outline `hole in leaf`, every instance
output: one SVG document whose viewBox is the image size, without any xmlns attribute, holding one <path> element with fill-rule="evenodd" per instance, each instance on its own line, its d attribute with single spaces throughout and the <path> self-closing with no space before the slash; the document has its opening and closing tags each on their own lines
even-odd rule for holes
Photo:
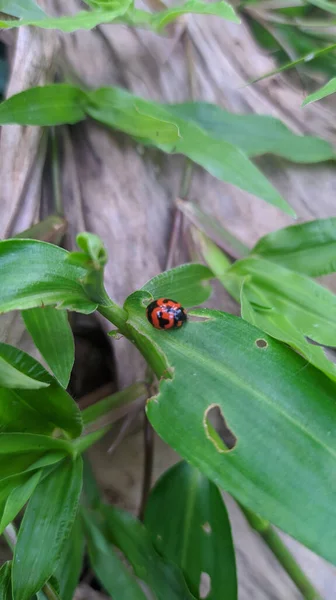
<svg viewBox="0 0 336 600">
<path fill-rule="evenodd" d="M 268 347 L 268 344 L 266 340 L 264 339 L 257 339 L 255 343 L 257 347 L 263 349 Z"/>
<path fill-rule="evenodd" d="M 207 438 L 214 444 L 218 452 L 225 453 L 234 449 L 237 442 L 237 438 L 228 426 L 219 406 L 220 405 L 214 404 L 207 408 L 204 414 L 203 424 Z"/>
<path fill-rule="evenodd" d="M 205 600 L 209 595 L 211 591 L 211 579 L 208 573 L 204 572 L 202 572 L 200 577 L 199 592 L 199 596 L 201 600 Z"/>
<path fill-rule="evenodd" d="M 203 531 L 207 534 L 209 535 L 213 532 L 212 531 L 211 525 L 207 522 L 202 525 L 202 526 Z"/>
</svg>

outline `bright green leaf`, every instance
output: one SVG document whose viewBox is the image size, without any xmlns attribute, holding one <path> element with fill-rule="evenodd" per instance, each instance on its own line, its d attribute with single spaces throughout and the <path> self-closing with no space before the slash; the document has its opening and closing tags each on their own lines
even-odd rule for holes
<svg viewBox="0 0 336 600">
<path fill-rule="evenodd" d="M 162 379 L 158 396 L 147 403 L 147 415 L 158 434 L 185 459 L 198 468 L 215 483 L 228 491 L 244 505 L 276 525 L 332 562 L 336 562 L 336 550 L 333 531 L 329 524 L 335 520 L 336 464 L 336 433 L 335 384 L 297 354 L 241 319 L 218 311 L 200 309 L 190 312 L 188 323 L 180 329 L 167 332 L 156 330 L 146 320 L 140 296 L 133 295 L 128 302 L 129 318 L 128 324 L 137 343 L 141 349 L 150 342 L 157 352 L 161 352 L 162 362 L 154 365 L 157 375 L 163 377 L 165 369 L 170 369 L 170 378 Z M 207 418 L 209 410 L 214 406 L 219 407 L 228 429 L 236 437 L 236 444 L 230 450 L 209 425 Z M 265 347 L 259 347 L 259 339 L 265 340 Z M 204 320 L 192 322 L 193 315 Z"/>
<path fill-rule="evenodd" d="M 74 595 L 75 590 L 78 584 L 82 568 L 84 549 L 84 532 L 79 512 L 78 512 L 70 535 L 64 546 L 61 557 L 56 570 L 55 573 L 60 585 L 60 596 L 62 600 L 72 600 Z"/>
<path fill-rule="evenodd" d="M 146 600 L 146 596 L 138 584 L 129 571 L 124 565 L 118 556 L 115 550 L 105 537 L 103 528 L 99 526 L 97 519 L 94 519 L 94 514 L 83 510 L 84 521 L 87 540 L 89 559 L 93 570 L 105 589 L 111 596 L 117 600 Z"/>
<path fill-rule="evenodd" d="M 51 306 L 47 306 L 43 308 L 33 308 L 28 310 L 22 311 L 22 316 L 26 327 L 33 339 L 34 343 L 41 353 L 58 381 L 65 388 L 67 387 L 74 361 L 74 342 L 71 328 L 69 324 L 67 313 L 63 310 L 58 310 Z"/>
<path fill-rule="evenodd" d="M 12 565 L 11 561 L 3 564 L 0 568 L 0 600 L 12 600 L 11 583 L 11 569 Z"/>
<path fill-rule="evenodd" d="M 311 94 L 306 97 L 301 106 L 305 106 L 311 103 L 321 99 L 332 94 L 336 92 L 336 77 L 334 78 L 333 78 L 326 84 L 320 88 L 315 92 Z M 335 7 L 335 12 L 336 10 L 336 5 Z"/>
<path fill-rule="evenodd" d="M 3 387 L 14 389 L 26 389 L 37 390 L 41 388 L 45 388 L 49 386 L 49 382 L 38 380 L 30 373 L 30 365 L 25 358 L 29 356 L 11 346 L 0 342 L 0 388 Z"/>
<path fill-rule="evenodd" d="M 97 306 L 86 295 L 80 282 L 81 278 L 85 276 L 85 269 L 67 263 L 68 252 L 51 244 L 34 240 L 13 239 L 0 241 L 0 262 L 1 278 L 0 301 L 0 312 L 6 312 L 19 309 L 26 309 L 40 306 L 56 304 L 62 307 L 80 312 L 89 313 L 93 312 Z"/>
<path fill-rule="evenodd" d="M 129 2 L 120 2 L 113 10 L 107 11 L 85 11 L 79 12 L 73 15 L 57 17 L 35 18 L 28 18 L 17 20 L 0 20 L 0 28 L 6 29 L 29 25 L 45 29 L 56 29 L 65 32 L 71 32 L 82 29 L 87 30 L 92 29 L 98 25 L 112 22 L 125 13 L 129 5 Z"/>
<path fill-rule="evenodd" d="M 297 135 L 291 132 L 281 121 L 270 116 L 251 114 L 237 114 L 231 113 L 216 105 L 199 102 L 171 105 L 169 108 L 172 114 L 193 122 L 197 124 L 210 135 L 229 143 L 240 148 L 250 157 L 271 153 L 299 163 L 313 163 L 335 158 L 335 152 L 329 143 L 317 137 Z"/>
<path fill-rule="evenodd" d="M 313 277 L 324 275 L 336 271 L 336 218 L 331 218 L 327 219 L 321 219 L 287 227 L 273 232 L 261 238 L 250 253 L 255 256 L 260 256 L 270 261 L 274 262 L 294 271 Z"/>
<path fill-rule="evenodd" d="M 224 286 L 239 300 L 241 286 L 244 280 L 245 293 L 249 295 L 249 301 L 258 304 L 258 298 L 254 298 L 254 290 L 261 290 L 267 301 L 266 309 L 269 308 L 284 315 L 300 333 L 321 344 L 328 346 L 336 346 L 336 296 L 330 291 L 307 277 L 264 259 L 251 257 L 236 262 L 221 279 Z M 233 278 L 233 285 L 231 288 L 231 274 Z"/>
<path fill-rule="evenodd" d="M 0 12 L 14 16 L 20 18 L 37 19 L 42 18 L 46 16 L 43 10 L 38 6 L 34 0 L 0 0 Z"/>
<path fill-rule="evenodd" d="M 179 302 L 185 307 L 195 306 L 201 304 L 207 300 L 212 292 L 212 288 L 209 283 L 209 279 L 213 278 L 213 274 L 208 267 L 198 264 L 185 264 L 159 274 L 144 285 L 142 289 L 151 294 L 154 298 L 167 297 Z"/>
<path fill-rule="evenodd" d="M 78 437 L 82 431 L 82 420 L 80 411 L 76 403 L 71 397 L 47 371 L 32 357 L 22 351 L 4 344 L 0 344 L 0 352 L 3 356 L 10 357 L 12 362 L 18 366 L 20 371 L 49 386 L 42 389 L 10 389 L 0 386 L 0 414 L 3 413 L 3 426 L 16 426 L 15 418 L 22 419 L 27 415 L 29 420 L 35 416 L 36 423 L 40 423 L 48 429 L 51 424 L 64 430 L 72 437 Z"/>
<path fill-rule="evenodd" d="M 31 496 L 40 480 L 42 471 L 39 470 L 34 473 L 28 473 L 8 478 L 1 483 L 0 498 L 0 536 L 7 526 L 17 515 Z"/>
<path fill-rule="evenodd" d="M 176 565 L 160 555 L 155 549 L 149 533 L 144 525 L 130 513 L 111 506 L 102 505 L 101 509 L 106 521 L 105 530 L 107 535 L 111 540 L 123 553 L 132 566 L 136 575 L 148 584 L 158 600 L 190 600 L 194 598 L 187 586 L 181 571 Z"/>
<path fill-rule="evenodd" d="M 10 97 L 0 104 L 0 124 L 15 124 L 32 125 L 51 126 L 66 123 L 73 124 L 85 119 L 86 114 L 84 109 L 87 101 L 85 92 L 74 86 L 66 84 L 57 84 L 57 96 L 55 96 L 55 86 L 51 85 L 42 87 L 34 87 L 23 91 Z"/>
<path fill-rule="evenodd" d="M 329 12 L 336 14 L 336 6 L 335 2 L 332 2 L 328 0 L 308 0 L 309 3 L 322 9 Z"/>
<path fill-rule="evenodd" d="M 13 579 L 13 600 L 30 600 L 31 596 L 40 590 L 54 572 L 59 561 L 66 541 L 71 532 L 77 511 L 78 504 L 82 483 L 82 460 L 79 456 L 74 463 L 70 458 L 64 461 L 47 477 L 37 486 L 30 500 L 22 521 L 14 554 L 12 575 Z"/>
<path fill-rule="evenodd" d="M 224 1 L 214 2 L 205 2 L 201 0 L 190 0 L 180 5 L 176 5 L 168 9 L 155 14 L 150 21 L 151 25 L 158 29 L 162 29 L 163 28 L 177 18 L 182 15 L 190 13 L 195 14 L 202 14 L 215 15 L 236 23 L 240 23 L 240 19 L 239 19 L 231 5 Z"/>
<path fill-rule="evenodd" d="M 114 88 L 102 88 L 91 94 L 92 104 L 87 109 L 90 116 L 106 124 L 140 138 L 144 135 L 145 139 L 165 152 L 183 154 L 204 168 L 217 178 L 235 185 L 277 206 L 291 215 L 296 215 L 291 208 L 263 175 L 253 164 L 240 149 L 209 134 L 193 122 L 175 116 L 169 111 L 169 107 L 161 104 L 144 100 L 131 94 L 125 90 Z M 154 130 L 149 134 L 139 134 L 144 115 L 167 122 L 173 122 L 179 131 L 179 137 L 174 143 L 168 144 L 163 142 Z"/>
<path fill-rule="evenodd" d="M 191 590 L 198 597 L 203 574 L 207 574 L 209 591 L 205 597 L 209 600 L 219 600 L 225 589 L 225 600 L 237 600 L 237 586 L 235 558 L 230 525 L 227 512 L 223 500 L 217 487 L 198 470 L 192 467 L 185 462 L 181 462 L 168 470 L 156 484 L 149 497 L 145 514 L 145 524 L 151 533 L 160 554 L 170 559 L 182 569 Z"/>
</svg>

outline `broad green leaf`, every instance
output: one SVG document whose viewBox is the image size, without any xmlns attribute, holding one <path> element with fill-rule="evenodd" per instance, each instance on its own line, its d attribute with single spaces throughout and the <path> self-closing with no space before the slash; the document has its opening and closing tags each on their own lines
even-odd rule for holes
<svg viewBox="0 0 336 600">
<path fill-rule="evenodd" d="M 65 543 L 71 532 L 77 511 L 78 504 L 82 483 L 82 460 L 80 456 L 74 461 L 68 459 L 64 461 L 47 477 L 37 486 L 30 500 L 22 521 L 14 554 L 12 575 L 13 581 L 13 600 L 30 600 L 31 596 L 40 590 L 54 572 L 63 551 Z"/>
<path fill-rule="evenodd" d="M 250 255 L 259 256 L 293 270 L 312 277 L 316 277 L 336 271 L 336 218 L 330 218 L 328 219 L 321 219 L 287 227 L 273 232 L 261 238 L 252 250 Z"/>
<path fill-rule="evenodd" d="M 34 0 L 0 0 L 0 12 L 14 16 L 20 18 L 38 19 L 46 16 L 43 10 L 38 6 Z"/>
<path fill-rule="evenodd" d="M 130 513 L 111 506 L 102 505 L 101 510 L 106 520 L 104 530 L 109 539 L 120 549 L 132 566 L 137 577 L 145 581 L 154 593 L 157 600 L 191 600 L 195 598 L 188 589 L 182 573 L 175 563 L 168 560 L 160 555 L 155 548 L 149 532 L 143 524 Z"/>
<path fill-rule="evenodd" d="M 258 299 L 254 294 L 255 290 L 261 291 L 267 301 L 265 309 L 270 308 L 276 312 L 284 315 L 300 333 L 321 344 L 328 346 L 336 346 L 336 296 L 330 291 L 307 277 L 264 259 L 251 257 L 238 261 L 220 278 L 223 284 L 233 296 L 239 300 L 241 286 L 244 280 L 245 293 L 249 295 L 249 301 L 258 305 Z"/>
<path fill-rule="evenodd" d="M 141 138 L 147 138 L 158 143 L 177 143 L 180 136 L 179 127 L 175 122 L 174 118 L 163 110 L 161 114 L 152 107 L 151 103 L 120 89 L 111 87 L 109 88 L 102 88 L 90 93 L 90 101 L 87 108 L 87 113 L 96 120 L 134 136 Z"/>
<path fill-rule="evenodd" d="M 1 483 L 0 498 L 0 536 L 7 526 L 17 515 L 29 499 L 40 480 L 42 472 L 40 470 L 33 473 L 29 473 L 11 477 Z"/>
<path fill-rule="evenodd" d="M 230 525 L 227 512 L 223 500 L 217 487 L 199 471 L 185 462 L 181 462 L 168 470 L 156 484 L 149 497 L 145 514 L 145 524 L 151 533 L 160 554 L 170 559 L 182 569 L 190 589 L 198 598 L 202 581 L 202 573 L 207 575 L 208 592 L 205 597 L 209 600 L 219 600 L 225 589 L 225 600 L 237 600 L 237 586 L 235 558 Z"/>
<path fill-rule="evenodd" d="M 83 508 L 84 523 L 87 539 L 88 553 L 91 566 L 96 575 L 106 591 L 116 600 L 146 600 L 146 596 L 127 568 L 123 564 L 112 545 L 107 540 L 104 534 L 104 530 L 99 524 L 93 513 L 86 512 Z"/>
<path fill-rule="evenodd" d="M 82 431 L 82 420 L 80 411 L 76 403 L 54 378 L 32 357 L 22 351 L 4 344 L 0 344 L 0 352 L 3 356 L 10 357 L 12 364 L 16 364 L 20 371 L 38 381 L 45 383 L 48 387 L 41 389 L 8 389 L 0 386 L 0 411 L 3 415 L 2 426 L 20 426 L 20 421 L 27 416 L 29 421 L 35 417 L 36 424 L 49 430 L 51 424 L 64 430 L 72 437 L 78 437 Z M 19 418 L 19 423 L 15 424 L 15 418 Z"/>
<path fill-rule="evenodd" d="M 168 9 L 155 14 L 151 19 L 150 22 L 152 26 L 160 30 L 180 16 L 189 13 L 215 15 L 236 23 L 240 23 L 240 19 L 239 19 L 231 5 L 224 1 L 214 2 L 205 2 L 201 0 L 190 0 L 179 5 L 176 5 Z"/>
<path fill-rule="evenodd" d="M 326 84 L 320 88 L 315 92 L 311 94 L 306 97 L 301 106 L 305 106 L 311 103 L 321 99 L 332 94 L 336 92 L 336 77 L 334 78 L 333 78 Z M 335 6 L 335 12 L 336 10 L 336 4 Z"/>
<path fill-rule="evenodd" d="M 270 116 L 251 114 L 237 114 L 231 113 L 216 105 L 200 102 L 180 104 L 172 105 L 168 108 L 172 114 L 197 124 L 210 135 L 229 143 L 240 148 L 250 157 L 258 156 L 267 153 L 272 153 L 298 163 L 311 163 L 333 159 L 336 155 L 331 145 L 320 138 L 309 136 L 297 135 L 291 132 L 281 121 Z"/>
<path fill-rule="evenodd" d="M 335 384 L 297 354 L 241 319 L 218 311 L 201 309 L 191 311 L 189 320 L 180 330 L 160 331 L 153 328 L 146 319 L 142 292 L 129 297 L 126 304 L 129 314 L 128 325 L 141 352 L 150 342 L 157 353 L 161 353 L 162 363 L 154 362 L 152 355 L 148 354 L 158 376 L 162 376 L 159 395 L 147 402 L 147 416 L 158 434 L 184 458 L 219 486 L 228 491 L 244 505 L 274 524 L 332 562 L 336 563 L 336 549 L 333 530 L 328 526 L 336 517 L 335 493 L 336 489 L 336 433 Z M 236 438 L 236 445 L 229 449 L 207 422 L 208 411 L 214 406 L 219 407 L 228 428 Z M 265 347 L 259 347 L 259 339 L 265 340 Z M 202 320 L 192 321 L 193 314 Z"/>
<path fill-rule="evenodd" d="M 96 421 L 110 412 L 124 405 L 132 402 L 141 396 L 145 395 L 148 391 L 144 383 L 135 383 L 125 389 L 106 397 L 83 410 L 82 414 L 84 425 L 87 425 Z"/>
<path fill-rule="evenodd" d="M 306 338 L 291 322 L 284 313 L 275 310 L 271 307 L 267 307 L 267 299 L 260 289 L 253 287 L 253 297 L 257 302 L 250 302 L 249 297 L 249 284 L 245 282 L 241 291 L 241 309 L 242 317 L 253 325 L 258 327 L 276 339 L 286 343 L 303 355 L 306 359 L 332 379 L 336 381 L 336 365 L 327 358 L 323 348 L 309 343 Z"/>
<path fill-rule="evenodd" d="M 42 87 L 34 87 L 23 91 L 10 97 L 0 104 L 0 124 L 16 124 L 50 126 L 66 123 L 73 124 L 85 119 L 85 106 L 87 101 L 85 92 L 74 86 L 66 84 L 57 84 L 57 96 L 55 96 L 55 86 L 51 85 Z"/>
<path fill-rule="evenodd" d="M 211 294 L 212 288 L 209 283 L 209 279 L 213 278 L 213 274 L 208 267 L 198 264 L 184 264 L 160 274 L 153 278 L 143 286 L 142 290 L 151 294 L 154 298 L 167 297 L 179 302 L 185 307 L 195 306 L 201 304 L 207 300 Z"/>
<path fill-rule="evenodd" d="M 79 12 L 73 15 L 57 17 L 31 18 L 26 18 L 18 20 L 0 20 L 0 28 L 6 29 L 29 25 L 45 29 L 56 29 L 61 31 L 70 33 L 79 29 L 88 30 L 92 29 L 98 25 L 112 22 L 125 13 L 130 3 L 120 1 L 113 10 L 107 11 L 85 11 Z"/>
<path fill-rule="evenodd" d="M 78 512 L 70 535 L 64 546 L 58 566 L 55 572 L 56 578 L 58 579 L 60 587 L 60 596 L 62 600 L 72 600 L 74 595 L 75 590 L 78 584 L 82 568 L 84 549 L 84 532 L 79 512 Z"/>
<path fill-rule="evenodd" d="M 0 600 L 12 600 L 11 583 L 11 569 L 12 565 L 11 561 L 3 564 L 0 568 Z"/>
<path fill-rule="evenodd" d="M 322 9 L 329 12 L 336 14 L 336 3 L 328 0 L 308 0 L 309 3 Z"/>
<path fill-rule="evenodd" d="M 34 343 L 39 350 L 62 387 L 66 388 L 68 384 L 74 361 L 74 342 L 72 332 L 66 311 L 58 310 L 51 306 L 47 306 L 43 308 L 33 308 L 28 310 L 22 311 L 22 316 L 26 327 L 33 339 Z"/>
<path fill-rule="evenodd" d="M 17 389 L 24 389 L 37 390 L 41 388 L 45 388 L 50 385 L 48 382 L 42 381 L 35 378 L 30 375 L 31 365 L 25 359 L 28 355 L 7 344 L 0 343 L 0 388 L 3 387 Z"/>
<path fill-rule="evenodd" d="M 45 452 L 36 450 L 23 453 L 13 453 L 8 455 L 7 457 L 3 455 L 0 456 L 0 475 L 1 485 L 9 485 L 14 477 L 36 471 L 44 467 L 51 467 L 70 454 L 70 450 L 64 452 L 64 448 L 57 451 L 49 451 Z M 1 444 L 1 439 L 4 434 L 1 434 L 0 439 Z"/>
<path fill-rule="evenodd" d="M 87 297 L 80 282 L 81 278 L 85 276 L 86 271 L 80 267 L 72 265 L 67 262 L 68 252 L 51 244 L 35 240 L 13 239 L 0 241 L 0 262 L 1 278 L 0 301 L 0 312 L 6 312 L 14 310 L 53 305 L 85 313 L 92 313 L 98 306 Z"/>
<path fill-rule="evenodd" d="M 135 136 L 141 139 L 139 132 L 142 125 L 144 115 L 170 123 L 173 121 L 179 132 L 179 136 L 175 143 L 164 144 L 154 130 L 149 137 L 147 133 L 144 140 L 158 147 L 165 152 L 183 154 L 204 168 L 217 178 L 235 185 L 277 206 L 289 214 L 295 214 L 291 208 L 263 175 L 253 164 L 240 149 L 211 135 L 194 123 L 173 115 L 167 106 L 158 103 L 147 101 L 135 96 L 124 90 L 116 88 L 103 88 L 89 94 L 92 101 L 87 110 L 88 114 L 97 120 Z"/>
<path fill-rule="evenodd" d="M 66 440 L 54 438 L 48 436 L 25 433 L 10 433 L 8 434 L 0 434 L 0 456 L 12 453 L 26 453 L 29 451 L 35 451 L 42 453 L 53 450 L 71 454 L 72 452 L 72 446 L 70 442 Z"/>
</svg>

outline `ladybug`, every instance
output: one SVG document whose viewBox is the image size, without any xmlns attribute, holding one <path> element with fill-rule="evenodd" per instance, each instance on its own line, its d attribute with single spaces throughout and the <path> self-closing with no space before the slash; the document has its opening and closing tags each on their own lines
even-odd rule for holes
<svg viewBox="0 0 336 600">
<path fill-rule="evenodd" d="M 148 321 L 157 329 L 169 329 L 181 327 L 187 319 L 187 315 L 185 310 L 181 305 L 181 304 L 171 299 L 165 298 L 160 298 L 150 303 L 147 308 L 146 313 Z"/>
</svg>

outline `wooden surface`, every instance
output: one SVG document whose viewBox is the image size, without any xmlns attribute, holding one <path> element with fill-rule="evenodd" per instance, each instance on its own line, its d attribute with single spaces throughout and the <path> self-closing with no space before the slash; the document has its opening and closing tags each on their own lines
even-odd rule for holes
<svg viewBox="0 0 336 600">
<path fill-rule="evenodd" d="M 273 68 L 275 64 L 255 44 L 245 24 L 238 26 L 213 17 L 186 17 L 176 29 L 173 38 L 166 39 L 144 31 L 132 30 L 122 26 L 102 26 L 91 32 L 80 32 L 70 35 L 26 29 L 12 34 L 12 74 L 8 95 L 27 87 L 51 80 L 54 74 L 91 88 L 103 85 L 120 85 L 148 98 L 177 102 L 189 99 L 188 78 L 182 32 L 186 27 L 192 42 L 197 98 L 216 103 L 232 111 L 270 114 L 279 117 L 298 133 L 318 134 L 335 143 L 334 114 L 320 105 L 310 105 L 303 111 L 300 107 L 304 92 L 288 84 L 285 78 L 269 79 L 251 87 L 242 87 L 246 81 Z M 119 302 L 164 268 L 172 221 L 174 201 L 178 193 L 183 163 L 183 157 L 168 157 L 152 149 L 144 149 L 128 138 L 89 121 L 60 131 L 62 191 L 65 213 L 69 223 L 68 246 L 73 247 L 76 233 L 85 229 L 99 234 L 105 242 L 110 258 L 106 272 L 108 292 Z M 1 213 L 0 237 L 17 232 L 36 220 L 38 214 L 46 214 L 52 205 L 50 178 L 44 166 L 46 148 L 44 135 L 37 127 L 3 127 L 0 140 Z M 218 181 L 197 167 L 194 174 L 190 198 L 218 219 L 244 242 L 251 245 L 263 234 L 291 222 L 290 218 L 243 191 Z M 260 540 L 249 528 L 233 501 L 229 499 L 238 563 L 240 600 L 299 600 L 300 595 Z M 312 166 L 295 165 L 268 156 L 258 160 L 260 166 L 295 209 L 300 219 L 335 215 L 334 192 L 336 185 L 336 172 L 332 163 Z M 106 452 L 110 439 L 105 440 L 91 451 L 99 479 L 108 497 L 132 511 L 137 508 L 142 470 L 142 434 L 136 430 L 110 459 Z M 326 600 L 336 598 L 336 578 L 334 569 L 295 542 L 289 541 L 294 551 Z M 113 343 L 120 387 L 143 376 L 144 362 L 125 339 Z M 156 477 L 177 459 L 174 453 L 157 439 L 155 471 Z M 218 286 L 209 304 L 236 313 L 238 308 Z M 49 0 L 46 4 L 51 11 L 74 12 L 80 5 L 76 0 Z M 176 261 L 188 259 L 182 242 Z"/>
</svg>

